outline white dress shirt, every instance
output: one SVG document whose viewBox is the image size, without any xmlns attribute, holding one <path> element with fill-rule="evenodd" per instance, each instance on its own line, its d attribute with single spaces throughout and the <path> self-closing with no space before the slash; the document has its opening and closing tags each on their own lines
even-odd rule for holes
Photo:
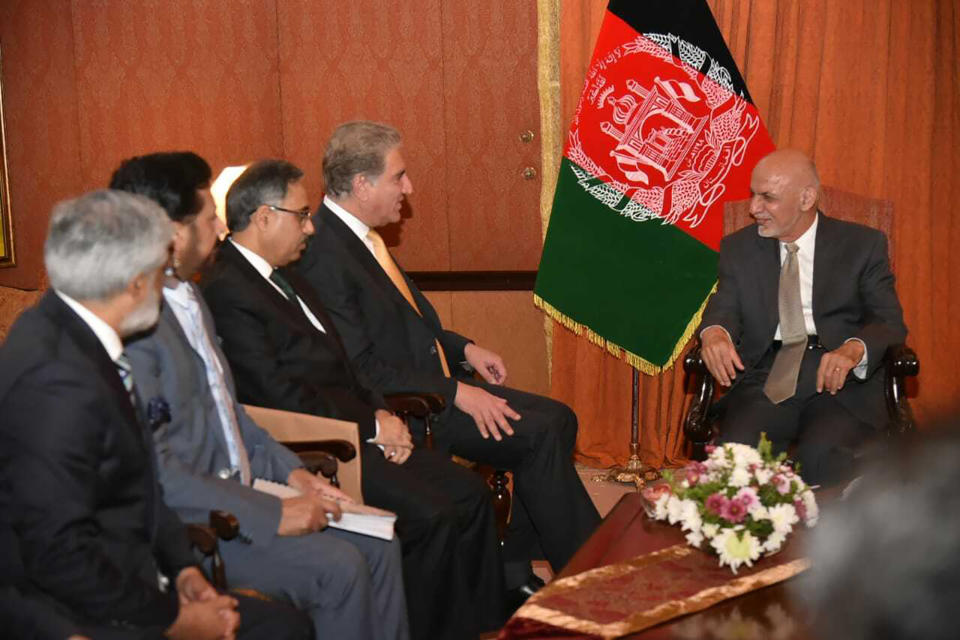
<svg viewBox="0 0 960 640">
<path fill-rule="evenodd" d="M 103 320 L 76 300 L 55 289 L 56 294 L 84 321 L 102 344 L 111 360 L 115 362 L 122 353 L 123 348 L 121 339 L 114 329 Z"/>
</svg>

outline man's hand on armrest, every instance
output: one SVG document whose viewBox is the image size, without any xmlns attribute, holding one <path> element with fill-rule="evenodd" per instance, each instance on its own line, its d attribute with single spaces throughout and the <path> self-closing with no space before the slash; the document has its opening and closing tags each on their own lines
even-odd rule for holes
<svg viewBox="0 0 960 640">
<path fill-rule="evenodd" d="M 862 361 L 865 353 L 863 342 L 859 340 L 849 340 L 836 349 L 825 353 L 822 357 L 817 371 L 816 386 L 818 394 L 824 390 L 834 396 L 844 385 L 848 373 Z"/>
<path fill-rule="evenodd" d="M 485 440 L 492 435 L 495 440 L 502 440 L 503 434 L 512 436 L 514 432 L 507 419 L 521 420 L 521 416 L 509 406 L 506 400 L 494 395 L 479 387 L 474 386 L 458 381 L 455 402 L 455 406 L 473 418 L 480 433 Z"/>
<path fill-rule="evenodd" d="M 718 324 L 704 329 L 701 333 L 701 356 L 709 372 L 721 385 L 729 387 L 736 376 L 736 371 L 744 371 L 744 366 L 726 330 Z"/>
<path fill-rule="evenodd" d="M 409 457 L 412 452 L 413 444 L 409 430 L 402 420 L 396 416 L 384 410 L 377 410 L 375 416 L 379 426 L 379 432 L 376 439 L 371 442 L 382 447 L 385 456 L 388 460 L 397 464 L 403 464 Z"/>
</svg>

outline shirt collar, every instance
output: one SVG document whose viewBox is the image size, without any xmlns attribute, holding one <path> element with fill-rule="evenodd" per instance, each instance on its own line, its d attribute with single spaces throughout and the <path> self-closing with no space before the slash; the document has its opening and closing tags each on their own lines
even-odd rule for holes
<svg viewBox="0 0 960 640">
<path fill-rule="evenodd" d="M 799 237 L 794 242 L 798 248 L 798 252 L 807 255 L 811 255 L 815 247 L 816 230 L 818 225 L 819 217 L 818 212 L 813 222 L 809 228 Z M 781 256 L 785 250 L 786 243 L 780 241 Z"/>
<path fill-rule="evenodd" d="M 195 303 L 195 299 L 192 293 L 189 283 L 185 281 L 179 281 L 175 287 L 164 286 L 162 291 L 165 299 L 170 303 L 183 308 L 189 308 Z"/>
<path fill-rule="evenodd" d="M 115 361 L 121 355 L 123 348 L 121 339 L 114 329 L 98 316 L 76 300 L 58 290 L 53 291 L 78 315 L 96 336 L 103 346 L 111 360 Z"/>
<path fill-rule="evenodd" d="M 231 237 L 229 240 L 240 253 L 265 279 L 269 279 L 274 269 L 267 261 L 258 254 L 251 250 L 234 241 Z"/>
<path fill-rule="evenodd" d="M 340 205 L 332 200 L 329 196 L 325 196 L 323 204 L 333 212 L 340 220 L 344 222 L 357 237 L 366 242 L 370 227 L 345 209 Z"/>
</svg>

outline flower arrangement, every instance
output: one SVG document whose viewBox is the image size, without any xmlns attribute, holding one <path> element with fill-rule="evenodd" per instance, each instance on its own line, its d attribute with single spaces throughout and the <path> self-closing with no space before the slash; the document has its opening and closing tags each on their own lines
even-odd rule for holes
<svg viewBox="0 0 960 640">
<path fill-rule="evenodd" d="M 652 488 L 645 496 L 652 505 L 651 517 L 681 526 L 690 545 L 717 553 L 720 566 L 728 565 L 735 574 L 741 565 L 751 566 L 761 555 L 771 555 L 779 551 L 796 524 L 801 521 L 808 527 L 814 527 L 818 518 L 818 508 L 812 491 L 788 463 L 785 453 L 773 457 L 771 443 L 763 433 L 757 449 L 747 445 L 730 443 L 708 448 L 708 459 L 703 462 L 692 462 L 678 474 L 666 470 L 663 475 L 667 484 Z"/>
</svg>

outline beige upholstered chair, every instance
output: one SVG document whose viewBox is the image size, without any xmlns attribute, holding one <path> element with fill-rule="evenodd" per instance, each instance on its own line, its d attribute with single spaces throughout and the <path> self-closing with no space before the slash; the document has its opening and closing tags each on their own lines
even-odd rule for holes
<svg viewBox="0 0 960 640">
<path fill-rule="evenodd" d="M 335 477 L 339 480 L 339 486 L 347 494 L 359 502 L 363 503 L 360 463 L 357 453 L 359 449 L 359 438 L 357 425 L 353 423 L 305 414 L 253 406 L 243 405 L 252 419 L 275 439 L 299 454 L 304 458 L 308 458 L 308 452 L 319 450 L 333 454 L 339 462 Z"/>
</svg>

